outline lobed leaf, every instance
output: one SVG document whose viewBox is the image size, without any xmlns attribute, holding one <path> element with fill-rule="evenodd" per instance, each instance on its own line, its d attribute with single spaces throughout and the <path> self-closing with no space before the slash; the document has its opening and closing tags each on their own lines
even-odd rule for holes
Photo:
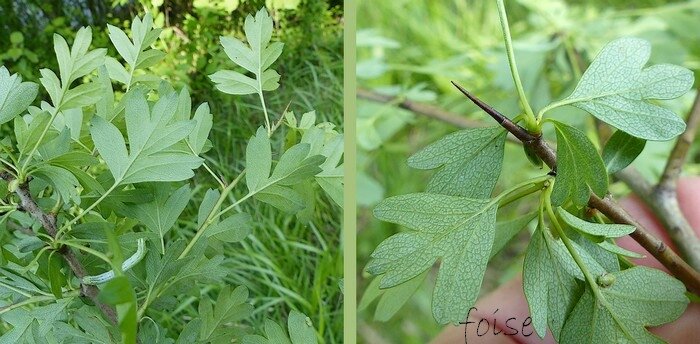
<svg viewBox="0 0 700 344">
<path fill-rule="evenodd" d="M 529 306 L 533 327 L 541 339 L 545 337 L 548 325 L 555 339 L 559 340 L 566 319 L 575 305 L 577 296 L 582 291 L 574 276 L 568 272 L 572 264 L 577 268 L 569 255 L 560 255 L 561 250 L 566 250 L 561 242 L 554 239 L 548 229 L 538 228 L 533 235 L 526 251 L 523 269 L 523 288 Z"/>
<path fill-rule="evenodd" d="M 586 111 L 601 120 L 640 139 L 662 141 L 671 139 L 685 130 L 685 122 L 672 111 L 649 102 L 651 100 L 676 98 L 686 93 L 693 86 L 694 78 L 692 71 L 680 66 L 661 64 L 644 68 L 651 54 L 651 47 L 648 41 L 636 38 L 621 38 L 607 44 L 593 61 L 570 96 L 564 99 L 561 103 L 570 104 Z"/>
<path fill-rule="evenodd" d="M 150 108 L 141 90 L 134 90 L 126 96 L 125 114 L 129 147 L 128 154 L 125 142 L 117 127 L 97 115 L 93 118 L 90 132 L 96 147 L 107 164 L 114 178 L 117 185 L 142 182 L 169 181 L 180 181 L 188 179 L 194 175 L 193 170 L 199 167 L 202 163 L 202 159 L 190 153 L 167 149 L 188 137 L 196 124 L 192 121 L 174 121 L 173 117 L 175 113 L 177 101 L 175 94 L 163 96 Z"/>
<path fill-rule="evenodd" d="M 638 266 L 626 270 L 612 273 L 612 284 L 608 286 L 599 286 L 600 293 L 592 293 L 588 287 L 579 300 L 562 330 L 561 341 L 568 343 L 612 342 L 663 343 L 660 339 L 646 331 L 646 326 L 657 326 L 674 321 L 683 313 L 689 301 L 685 294 L 685 288 L 681 282 L 658 270 L 646 267 Z M 651 288 L 639 288 L 643 285 L 654 286 Z"/>
<path fill-rule="evenodd" d="M 410 157 L 408 161 L 409 166 L 419 169 L 439 169 L 431 179 L 426 192 L 475 198 L 485 198 L 489 197 L 499 177 L 503 160 L 505 138 L 507 132 L 501 127 L 469 129 L 456 132 L 446 136 L 436 142 L 429 145 Z"/>
<path fill-rule="evenodd" d="M 38 90 L 38 85 L 31 82 L 22 82 L 21 77 L 17 74 L 10 74 L 6 67 L 0 65 L 0 125 L 12 120 L 18 115 L 27 109 L 37 96 Z"/>
<path fill-rule="evenodd" d="M 283 44 L 279 42 L 270 44 L 273 27 L 273 22 L 266 9 L 262 8 L 255 16 L 248 15 L 245 20 L 244 29 L 248 45 L 233 37 L 221 37 L 221 44 L 230 60 L 254 76 L 253 78 L 232 70 L 222 70 L 210 75 L 210 79 L 215 83 L 215 87 L 224 93 L 240 95 L 256 93 L 262 94 L 263 91 L 271 91 L 278 88 L 280 76 L 276 71 L 268 68 L 275 62 L 282 52 Z"/>
<path fill-rule="evenodd" d="M 488 260 L 494 238 L 496 205 L 488 200 L 472 199 L 447 195 L 424 193 L 417 193 L 387 198 L 375 208 L 374 213 L 378 219 L 408 227 L 410 231 L 398 233 L 383 241 L 371 255 L 372 259 L 367 267 L 367 271 L 374 275 L 383 274 L 379 288 L 389 288 L 408 281 L 430 268 L 437 260 L 441 260 L 437 280 L 433 294 L 433 314 L 436 320 L 442 324 L 464 321 L 468 309 L 476 300 Z"/>
</svg>

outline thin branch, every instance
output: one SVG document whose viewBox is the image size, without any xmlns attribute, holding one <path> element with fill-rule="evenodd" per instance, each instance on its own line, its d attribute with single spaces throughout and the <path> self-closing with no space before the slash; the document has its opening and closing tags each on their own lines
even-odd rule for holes
<svg viewBox="0 0 700 344">
<path fill-rule="evenodd" d="M 675 188 L 676 182 L 680 175 L 689 150 L 696 136 L 697 130 L 700 123 L 700 90 L 698 90 L 693 106 L 687 120 L 687 126 L 685 131 L 679 137 L 669 157 L 665 168 L 659 183 L 659 187 L 664 187 Z"/>
<path fill-rule="evenodd" d="M 57 230 L 56 223 L 56 215 L 47 213 L 39 207 L 30 194 L 28 184 L 25 183 L 18 186 L 15 192 L 20 199 L 23 210 L 30 214 L 34 219 L 38 220 L 52 238 L 56 237 Z M 92 300 L 95 304 L 112 324 L 118 324 L 116 311 L 112 307 L 99 301 L 98 299 L 99 289 L 91 285 L 86 285 L 81 283 L 81 293 Z M 63 247 L 58 251 L 64 258 L 73 272 L 80 280 L 87 275 L 87 272 L 75 253 L 69 247 Z M 14 177 L 4 171 L 0 173 L 0 177 L 8 182 L 12 181 Z"/>
<path fill-rule="evenodd" d="M 432 118 L 463 128 L 473 128 L 486 127 L 489 125 L 482 121 L 472 120 L 459 115 L 428 104 L 422 103 L 382 94 L 364 89 L 357 89 L 357 97 L 363 99 L 373 101 L 379 103 L 384 103 L 391 104 L 403 109 Z M 507 139 L 515 144 L 521 142 L 508 135 Z"/>
<path fill-rule="evenodd" d="M 700 269 L 700 240 L 682 212 L 677 197 L 677 181 L 680 175 L 690 147 L 695 138 L 700 120 L 700 92 L 697 93 L 694 104 L 688 117 L 686 131 L 680 135 L 671 153 L 659 182 L 656 186 L 652 186 L 634 170 L 621 171 L 616 175 L 623 181 L 652 209 L 659 219 L 680 253 L 690 265 L 696 269 Z"/>
<path fill-rule="evenodd" d="M 591 194 L 588 205 L 593 208 L 597 209 L 615 223 L 634 225 L 637 229 L 629 235 L 665 266 L 673 275 L 684 283 L 689 290 L 696 294 L 700 294 L 700 274 L 671 250 L 660 240 L 654 236 L 630 215 L 609 195 L 604 198 Z M 541 136 L 536 136 L 529 133 L 523 128 L 514 123 L 509 119 L 462 88 L 457 87 L 472 101 L 486 112 L 507 130 L 520 139 L 524 145 L 528 145 L 551 169 L 556 170 L 556 154 L 546 143 Z"/>
</svg>

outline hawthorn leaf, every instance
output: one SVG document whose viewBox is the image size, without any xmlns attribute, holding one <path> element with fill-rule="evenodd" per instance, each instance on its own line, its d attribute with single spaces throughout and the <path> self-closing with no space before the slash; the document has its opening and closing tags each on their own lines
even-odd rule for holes
<svg viewBox="0 0 700 344">
<path fill-rule="evenodd" d="M 593 145 L 583 132 L 571 126 L 551 120 L 555 127 L 557 139 L 557 174 L 551 198 L 553 205 L 561 205 L 569 198 L 577 206 L 583 206 L 587 204 L 591 191 L 600 197 L 604 197 L 608 187 L 607 171 L 600 156 Z"/>
<path fill-rule="evenodd" d="M 253 225 L 253 219 L 249 214 L 243 213 L 236 213 L 209 228 L 206 233 L 207 237 L 213 237 L 224 242 L 231 243 L 239 242 L 246 238 L 250 234 L 252 233 Z"/>
<path fill-rule="evenodd" d="M 380 298 L 375 310 L 374 317 L 375 321 L 385 322 L 390 320 L 404 305 L 423 283 L 427 277 L 429 270 L 426 271 L 406 282 L 390 288 L 380 289 L 379 285 L 381 280 L 382 275 L 375 277 L 364 292 L 363 296 L 358 304 L 358 312 L 366 309 L 375 299 Z"/>
<path fill-rule="evenodd" d="M 205 222 L 215 207 L 216 203 L 220 196 L 220 193 L 218 189 L 209 189 L 206 193 L 199 208 L 198 213 L 197 220 L 198 218 L 197 224 L 198 228 L 202 227 Z M 219 218 L 215 218 L 213 224 L 215 225 Z"/>
<path fill-rule="evenodd" d="M 246 287 L 240 286 L 232 290 L 227 286 L 220 291 L 215 303 L 213 305 L 209 298 L 205 297 L 200 301 L 199 310 L 200 317 L 202 321 L 201 326 L 199 340 L 202 342 L 213 342 L 217 343 L 225 338 L 228 342 L 240 335 L 236 334 L 241 331 L 237 327 L 230 325 L 249 317 L 253 310 L 253 306 L 247 302 L 249 292 Z"/>
<path fill-rule="evenodd" d="M 75 80 L 90 73 L 103 64 L 107 50 L 103 48 L 88 51 L 90 45 L 92 40 L 92 32 L 90 27 L 81 27 L 78 31 L 74 40 L 72 48 L 69 48 L 67 43 L 64 38 L 57 34 L 53 35 L 54 48 L 58 61 L 61 84 L 65 89 Z M 53 106 L 59 106 L 55 102 Z"/>
<path fill-rule="evenodd" d="M 144 93 L 140 90 L 135 90 L 126 95 L 125 115 L 129 148 L 128 155 L 125 142 L 117 127 L 98 116 L 93 117 L 90 133 L 97 149 L 107 164 L 115 180 L 115 185 L 143 182 L 168 181 L 181 181 L 191 178 L 194 174 L 193 170 L 197 168 L 202 164 L 203 160 L 193 154 L 167 149 L 188 137 L 195 125 L 193 121 L 172 121 L 176 107 L 176 95 L 172 94 L 160 98 L 151 109 L 146 100 Z"/>
<path fill-rule="evenodd" d="M 309 178 L 314 176 L 322 171 L 320 165 L 325 161 L 325 157 L 318 155 L 309 156 L 310 149 L 310 145 L 306 143 L 300 143 L 293 146 L 286 151 L 279 160 L 266 184 L 270 184 L 274 183 L 287 186 L 297 184 Z"/>
<path fill-rule="evenodd" d="M 165 254 L 165 236 L 173 227 L 189 202 L 191 195 L 190 187 L 186 184 L 174 191 L 166 187 L 153 187 L 155 196 L 154 201 L 143 204 L 138 204 L 130 208 L 129 215 L 138 220 L 150 231 L 158 234 L 162 254 Z"/>
<path fill-rule="evenodd" d="M 158 53 L 148 53 L 146 57 L 141 57 L 145 49 L 155 42 L 160 34 L 161 29 L 153 29 L 153 20 L 151 14 L 146 14 L 143 19 L 136 17 L 132 23 L 132 30 L 131 30 L 133 41 L 129 39 L 125 32 L 119 28 L 108 24 L 109 37 L 119 54 L 131 68 L 132 71 L 139 68 L 138 64 L 149 58 L 153 58 L 157 56 L 163 56 Z M 149 51 L 159 51 L 154 49 Z"/>
<path fill-rule="evenodd" d="M 277 185 L 271 185 L 255 193 L 255 198 L 261 201 L 269 204 L 285 212 L 292 213 L 297 213 L 305 208 L 304 199 L 301 194 L 289 186 Z"/>
<path fill-rule="evenodd" d="M 685 123 L 681 118 L 670 110 L 648 102 L 652 100 L 674 99 L 686 93 L 693 86 L 694 78 L 692 71 L 680 66 L 661 64 L 644 68 L 651 54 L 651 44 L 643 39 L 627 37 L 618 39 L 607 44 L 593 61 L 582 77 L 572 94 L 561 102 L 572 105 L 588 112 L 599 119 L 638 138 L 646 140 L 663 141 L 672 139 L 685 130 Z"/>
<path fill-rule="evenodd" d="M 320 166 L 322 171 L 315 175 L 315 179 L 318 184 L 331 198 L 335 203 L 343 207 L 343 182 L 344 170 L 342 160 L 344 152 L 344 136 L 331 128 L 329 123 L 322 123 L 315 125 L 316 119 L 314 111 L 302 115 L 302 121 L 310 121 L 309 128 L 295 128 L 303 131 L 301 142 L 311 144 L 309 155 L 321 155 L 325 157 L 325 161 Z"/>
<path fill-rule="evenodd" d="M 213 116 L 210 111 L 209 105 L 206 103 L 202 103 L 196 110 L 192 119 L 194 120 L 196 124 L 194 130 L 189 135 L 187 139 L 189 146 L 195 155 L 199 155 L 203 152 L 207 142 L 208 137 L 213 125 Z"/>
<path fill-rule="evenodd" d="M 545 337 L 548 324 L 555 339 L 559 339 L 566 319 L 575 305 L 577 297 L 582 291 L 574 276 L 568 272 L 572 263 L 571 258 L 563 259 L 560 253 L 563 248 L 563 244 L 552 237 L 548 229 L 538 228 L 532 237 L 525 255 L 523 271 L 523 288 L 529 306 L 533 327 L 541 339 Z"/>
<path fill-rule="evenodd" d="M 618 238 L 629 234 L 636 230 L 634 226 L 622 224 L 604 224 L 587 222 L 571 214 L 562 208 L 557 208 L 556 210 L 561 219 L 572 228 L 581 232 L 595 236 L 610 238 Z"/>
<path fill-rule="evenodd" d="M 115 306 L 118 316 L 119 327 L 123 343 L 135 343 L 137 335 L 137 303 L 136 294 L 134 289 L 129 281 L 128 277 L 122 275 L 115 278 L 106 283 L 98 295 L 99 300 L 110 305 Z"/>
<path fill-rule="evenodd" d="M 606 241 L 601 241 L 603 242 L 597 243 L 600 247 L 612 253 L 622 256 L 633 258 L 643 258 L 646 257 L 642 254 L 625 249 L 619 246 L 614 243 Z"/>
<path fill-rule="evenodd" d="M 78 180 L 72 173 L 65 169 L 60 167 L 49 165 L 43 165 L 33 172 L 32 175 L 40 178 L 51 184 L 56 192 L 60 195 L 61 199 L 65 202 L 72 202 L 76 204 L 80 204 L 80 198 L 76 189 L 79 184 Z"/>
<path fill-rule="evenodd" d="M 129 82 L 130 74 L 122 64 L 121 64 L 115 59 L 111 57 L 107 57 L 105 60 L 105 67 L 107 70 L 110 78 L 123 84 L 128 84 Z"/>
<path fill-rule="evenodd" d="M 396 234 L 385 240 L 376 248 L 367 267 L 369 273 L 375 275 L 383 274 L 379 288 L 389 288 L 408 281 L 427 270 L 437 261 L 441 261 L 433 296 L 433 316 L 440 324 L 457 323 L 465 319 L 468 308 L 474 304 L 479 291 L 493 242 L 495 227 L 496 204 L 488 200 L 467 198 L 447 195 L 426 193 L 416 193 L 387 198 L 375 208 L 374 213 L 378 219 L 408 227 L 409 231 Z"/>
<path fill-rule="evenodd" d="M 103 96 L 104 91 L 98 83 L 93 82 L 80 85 L 67 91 L 64 96 L 59 107 L 61 110 L 77 108 L 81 108 L 87 106 L 97 103 Z"/>
<path fill-rule="evenodd" d="M 294 344 L 315 344 L 318 342 L 315 329 L 314 328 L 311 319 L 301 312 L 292 309 L 288 318 L 288 328 L 291 342 Z"/>
<path fill-rule="evenodd" d="M 17 147 L 22 154 L 28 153 L 28 152 L 39 139 L 43 131 L 49 124 L 51 117 L 48 112 L 41 112 L 35 116 L 15 117 L 14 124 L 14 131 L 17 142 Z M 55 132 L 50 131 L 45 137 L 45 140 L 49 141 L 54 138 Z"/>
<path fill-rule="evenodd" d="M 264 336 L 260 335 L 247 335 L 243 338 L 242 343 L 247 344 L 314 344 L 318 343 L 317 335 L 310 318 L 304 314 L 295 310 L 291 310 L 288 318 L 287 325 L 289 335 L 280 325 L 274 322 L 269 319 L 265 319 L 264 326 Z"/>
<path fill-rule="evenodd" d="M 408 159 L 409 166 L 419 169 L 439 169 L 431 179 L 426 192 L 475 198 L 485 198 L 489 197 L 499 177 L 503 160 L 505 138 L 507 132 L 501 127 L 489 127 L 463 130 L 450 134 L 422 149 Z"/>
<path fill-rule="evenodd" d="M 260 127 L 254 136 L 249 139 L 246 151 L 246 175 L 245 175 L 247 187 L 251 193 L 262 188 L 264 183 L 270 175 L 272 160 L 271 146 L 267 132 L 264 127 Z"/>
<path fill-rule="evenodd" d="M 284 44 L 277 42 L 270 44 L 273 28 L 273 22 L 266 9 L 263 8 L 256 13 L 255 17 L 248 15 L 245 20 L 244 29 L 248 45 L 233 37 L 221 37 L 221 44 L 230 60 L 254 76 L 253 78 L 232 70 L 221 70 L 209 76 L 217 89 L 225 93 L 240 95 L 256 93 L 262 94 L 263 91 L 271 91 L 278 88 L 280 76 L 275 70 L 269 68 L 281 54 Z"/>
<path fill-rule="evenodd" d="M 623 169 L 632 163 L 643 150 L 646 144 L 646 140 L 632 136 L 621 130 L 617 130 L 610 138 L 605 145 L 602 152 L 602 158 L 609 174 L 615 173 Z"/>
<path fill-rule="evenodd" d="M 647 326 L 657 326 L 674 321 L 684 312 L 689 301 L 685 294 L 685 287 L 681 282 L 659 270 L 641 266 L 637 266 L 626 270 L 611 273 L 614 281 L 608 286 L 598 286 L 600 293 L 593 293 L 588 286 L 564 326 L 561 337 L 562 342 L 570 343 L 611 342 L 655 343 L 664 342 L 647 331 Z M 653 288 L 639 288 L 644 285 L 653 286 Z"/>
<path fill-rule="evenodd" d="M 321 166 L 326 159 L 322 154 L 310 155 L 311 144 L 305 143 L 299 143 L 291 147 L 281 156 L 274 169 L 272 169 L 272 157 L 270 141 L 265 127 L 260 127 L 257 131 L 256 135 L 251 138 L 246 149 L 246 183 L 250 193 L 257 199 L 274 206 L 281 210 L 294 213 L 302 210 L 305 206 L 303 196 L 292 187 L 313 177 L 322 171 Z"/>
<path fill-rule="evenodd" d="M 31 82 L 23 82 L 21 76 L 14 74 L 11 75 L 6 67 L 0 65 L 0 125 L 12 120 L 18 115 L 27 109 L 37 96 L 38 92 L 38 84 Z"/>
<path fill-rule="evenodd" d="M 507 245 L 509 241 L 531 222 L 537 215 L 537 212 L 532 212 L 521 216 L 503 221 L 497 222 L 493 244 L 490 254 L 490 258 L 492 258 Z"/>
</svg>

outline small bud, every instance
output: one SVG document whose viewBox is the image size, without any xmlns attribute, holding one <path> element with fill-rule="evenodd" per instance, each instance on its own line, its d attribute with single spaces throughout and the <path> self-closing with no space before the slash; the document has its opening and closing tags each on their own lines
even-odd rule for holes
<svg viewBox="0 0 700 344">
<path fill-rule="evenodd" d="M 611 286 L 615 282 L 616 278 L 613 274 L 607 273 L 604 274 L 599 276 L 598 277 L 596 281 L 598 285 L 604 288 Z"/>
<path fill-rule="evenodd" d="M 19 185 L 19 180 L 15 179 L 12 179 L 8 184 L 8 191 L 12 193 L 16 191 L 18 189 Z"/>
</svg>

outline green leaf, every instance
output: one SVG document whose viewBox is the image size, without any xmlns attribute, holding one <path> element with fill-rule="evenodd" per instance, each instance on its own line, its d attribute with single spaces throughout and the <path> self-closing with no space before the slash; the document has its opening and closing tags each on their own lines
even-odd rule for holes
<svg viewBox="0 0 700 344">
<path fill-rule="evenodd" d="M 551 198 L 554 205 L 561 205 L 569 198 L 577 206 L 582 206 L 587 204 L 591 191 L 602 198 L 607 191 L 608 185 L 607 173 L 600 156 L 593 145 L 583 132 L 571 126 L 555 121 L 551 121 L 555 126 L 557 138 L 557 174 Z"/>
<path fill-rule="evenodd" d="M 271 185 L 256 193 L 255 198 L 261 201 L 269 204 L 283 211 L 290 213 L 296 213 L 305 208 L 304 199 L 299 192 L 288 186 L 276 185 Z"/>
<path fill-rule="evenodd" d="M 120 276 L 108 281 L 97 297 L 102 302 L 115 306 L 118 314 L 119 326 L 122 337 L 122 343 L 136 343 L 137 329 L 137 307 L 136 294 L 127 277 L 125 276 Z"/>
<path fill-rule="evenodd" d="M 684 121 L 672 111 L 649 102 L 656 99 L 674 99 L 684 94 L 692 87 L 694 80 L 693 73 L 688 69 L 678 66 L 665 64 L 655 65 L 645 68 L 651 53 L 651 45 L 647 41 L 636 38 L 620 38 L 606 45 L 593 61 L 582 77 L 572 94 L 561 102 L 572 105 L 588 112 L 605 122 L 636 137 L 647 140 L 663 141 L 671 139 L 684 131 L 685 127 Z"/>
<path fill-rule="evenodd" d="M 199 309 L 199 313 L 202 320 L 202 325 L 199 339 L 203 342 L 218 342 L 225 337 L 227 341 L 232 340 L 235 332 L 239 332 L 235 324 L 241 320 L 249 317 L 253 310 L 253 306 L 246 303 L 248 296 L 248 292 L 247 288 L 240 286 L 232 290 L 227 286 L 220 291 L 215 303 L 212 305 L 210 300 L 206 297 L 200 302 Z"/>
<path fill-rule="evenodd" d="M 246 183 L 250 193 L 262 188 L 270 173 L 272 162 L 272 153 L 269 139 L 266 129 L 260 126 L 257 131 L 255 136 L 251 137 L 246 148 Z"/>
<path fill-rule="evenodd" d="M 600 293 L 592 293 L 588 287 L 577 303 L 562 331 L 561 341 L 567 343 L 615 342 L 644 343 L 663 343 L 660 339 L 646 331 L 646 326 L 656 326 L 675 321 L 684 311 L 689 301 L 685 294 L 685 288 L 681 282 L 658 270 L 645 267 L 638 266 L 623 271 L 611 273 L 615 281 L 608 287 L 598 287 Z"/>
<path fill-rule="evenodd" d="M 207 237 L 212 237 L 228 243 L 232 243 L 239 242 L 246 238 L 250 234 L 252 233 L 253 225 L 252 217 L 248 214 L 244 213 L 237 213 L 223 220 L 217 224 L 209 228 L 206 233 Z"/>
<path fill-rule="evenodd" d="M 86 83 L 69 90 L 65 94 L 59 108 L 62 110 L 66 109 L 79 108 L 95 104 L 102 98 L 104 91 L 97 83 Z"/>
<path fill-rule="evenodd" d="M 228 57 L 237 65 L 244 68 L 247 72 L 252 73 L 255 78 L 249 77 L 241 73 L 230 70 L 222 70 L 210 75 L 210 79 L 215 83 L 216 88 L 225 93 L 241 95 L 276 90 L 279 86 L 278 82 L 280 77 L 276 71 L 268 68 L 275 62 L 282 52 L 283 44 L 279 42 L 269 44 L 272 36 L 273 26 L 272 18 L 268 15 L 267 10 L 264 8 L 256 13 L 255 17 L 248 15 L 245 20 L 244 29 L 248 41 L 248 45 L 233 37 L 221 37 L 221 43 Z"/>
<path fill-rule="evenodd" d="M 128 155 L 125 142 L 117 127 L 98 116 L 93 117 L 90 132 L 97 149 L 107 164 L 115 180 L 116 185 L 153 181 L 181 181 L 191 178 L 194 174 L 193 170 L 197 168 L 202 164 L 203 160 L 195 155 L 179 151 L 167 149 L 186 138 L 194 127 L 195 123 L 191 121 L 172 121 L 176 109 L 177 99 L 175 93 L 162 97 L 150 109 L 142 91 L 136 90 L 126 95 L 125 117 L 129 142 L 129 151 Z"/>
<path fill-rule="evenodd" d="M 379 301 L 375 309 L 374 318 L 375 321 L 385 322 L 390 320 L 404 305 L 418 289 L 428 276 L 429 269 L 406 282 L 390 288 L 380 289 L 379 286 L 382 274 L 373 279 L 367 288 L 358 306 L 358 311 L 361 311 L 368 307 L 370 303 L 379 297 Z"/>
<path fill-rule="evenodd" d="M 291 341 L 294 344 L 317 344 L 317 340 L 316 333 L 310 318 L 304 314 L 295 310 L 292 310 L 289 315 L 288 320 L 288 328 Z"/>
<path fill-rule="evenodd" d="M 146 57 L 142 57 L 144 50 L 154 43 L 160 34 L 161 29 L 152 29 L 153 21 L 151 14 L 146 14 L 142 20 L 137 16 L 132 23 L 132 32 L 133 41 L 129 39 L 125 32 L 119 28 L 108 24 L 109 37 L 118 52 L 130 66 L 132 70 L 140 68 L 147 68 L 142 66 L 138 66 L 139 62 L 143 65 L 145 61 L 161 56 L 162 53 L 157 50 L 148 50 L 151 51 L 158 51 L 154 53 L 152 52 L 147 53 Z"/>
<path fill-rule="evenodd" d="M 213 116 L 210 112 L 209 104 L 203 103 L 196 109 L 193 119 L 196 123 L 194 130 L 190 134 L 187 139 L 187 141 L 191 148 L 194 154 L 199 155 L 204 151 L 208 137 L 213 125 Z"/>
<path fill-rule="evenodd" d="M 198 228 L 202 226 L 214 208 L 220 196 L 220 192 L 216 189 L 209 189 L 206 193 L 199 208 L 198 213 L 197 220 L 198 218 L 197 224 Z M 213 224 L 216 224 L 216 220 L 217 222 L 219 218 L 215 218 Z"/>
<path fill-rule="evenodd" d="M 191 193 L 190 187 L 187 184 L 174 191 L 162 186 L 154 187 L 155 199 L 151 202 L 144 204 L 138 204 L 129 208 L 130 210 L 129 215 L 138 220 L 151 231 L 158 234 L 160 239 L 161 253 L 165 253 L 165 234 L 172 229 L 180 215 L 186 207 L 190 199 Z"/>
<path fill-rule="evenodd" d="M 314 344 L 318 343 L 316 332 L 310 319 L 304 314 L 293 309 L 288 316 L 288 323 L 289 337 L 283 327 L 269 319 L 265 319 L 264 326 L 264 330 L 265 336 L 257 335 L 246 335 L 241 342 L 244 344 Z"/>
<path fill-rule="evenodd" d="M 508 242 L 532 221 L 537 216 L 538 212 L 531 212 L 533 213 L 526 214 L 519 217 L 504 221 L 498 222 L 496 223 L 496 227 L 494 239 L 490 254 L 490 259 L 505 247 Z"/>
<path fill-rule="evenodd" d="M 281 157 L 272 171 L 272 155 L 269 137 L 265 128 L 260 127 L 255 135 L 249 141 L 246 151 L 246 183 L 250 194 L 254 195 L 256 199 L 272 205 L 281 210 L 294 213 L 304 209 L 304 199 L 301 194 L 291 187 L 311 178 L 322 172 L 321 165 L 325 160 L 324 155 L 309 155 L 311 147 L 309 143 L 299 143 L 289 148 Z"/>
<path fill-rule="evenodd" d="M 14 130 L 17 141 L 17 147 L 22 154 L 26 154 L 39 139 L 43 131 L 49 124 L 51 117 L 47 112 L 42 112 L 34 116 L 15 117 L 14 124 Z M 50 141 L 56 133 L 54 132 L 50 132 L 45 137 L 45 141 Z"/>
<path fill-rule="evenodd" d="M 372 259 L 367 267 L 367 271 L 374 275 L 384 274 L 380 283 L 380 288 L 388 288 L 405 282 L 429 269 L 437 260 L 441 261 L 433 296 L 433 314 L 436 320 L 442 324 L 464 321 L 468 308 L 476 301 L 491 249 L 494 236 L 497 206 L 489 200 L 472 199 L 439 194 L 417 193 L 388 198 L 378 205 L 373 212 L 378 219 L 409 227 L 410 231 L 398 233 L 383 241 L 371 255 Z"/>
<path fill-rule="evenodd" d="M 557 212 L 563 221 L 572 228 L 584 233 L 596 236 L 610 238 L 618 238 L 630 234 L 635 230 L 635 226 L 620 224 L 604 224 L 587 222 L 569 213 L 562 208 L 557 208 Z"/>
<path fill-rule="evenodd" d="M 538 228 L 532 237 L 525 255 L 523 271 L 523 288 L 529 307 L 533 326 L 538 335 L 543 339 L 548 325 L 555 339 L 559 340 L 565 320 L 575 305 L 577 295 L 581 293 L 581 289 L 574 276 L 569 273 L 570 268 L 565 267 L 574 264 L 569 256 L 563 256 L 559 253 L 566 250 L 561 242 L 554 239 L 548 229 Z"/>
<path fill-rule="evenodd" d="M 63 168 L 49 165 L 43 165 L 31 174 L 42 179 L 51 184 L 64 202 L 73 202 L 79 205 L 80 201 L 80 198 L 76 189 L 79 183 L 76 177 L 70 172 Z"/>
<path fill-rule="evenodd" d="M 27 109 L 28 106 L 33 102 L 37 95 L 38 91 L 38 84 L 30 82 L 22 82 L 22 78 L 17 74 L 10 74 L 6 67 L 0 65 L 0 125 L 12 120 L 18 115 Z"/>
<path fill-rule="evenodd" d="M 643 150 L 646 144 L 646 140 L 645 140 L 632 136 L 621 130 L 617 130 L 610 138 L 605 145 L 602 152 L 602 158 L 609 174 L 615 173 L 623 169 L 632 163 Z"/>
<path fill-rule="evenodd" d="M 297 184 L 309 178 L 314 176 L 322 171 L 320 165 L 325 161 L 325 157 L 319 155 L 309 156 L 310 149 L 310 145 L 305 143 L 300 143 L 288 149 L 282 156 L 276 166 L 270 178 L 268 179 L 267 184 L 274 183 L 287 186 Z"/>
<path fill-rule="evenodd" d="M 636 252 L 630 251 L 623 248 L 613 243 L 606 241 L 598 243 L 599 246 L 609 252 L 614 253 L 618 255 L 633 258 L 644 258 L 645 256 Z"/>
<path fill-rule="evenodd" d="M 502 127 L 491 127 L 489 128 L 467 129 L 450 134 L 424 148 L 409 158 L 408 162 L 409 166 L 419 169 L 431 169 L 440 168 L 431 179 L 427 188 L 427 192 L 475 198 L 485 198 L 489 197 L 499 177 L 503 160 L 504 147 L 506 132 Z"/>
</svg>

